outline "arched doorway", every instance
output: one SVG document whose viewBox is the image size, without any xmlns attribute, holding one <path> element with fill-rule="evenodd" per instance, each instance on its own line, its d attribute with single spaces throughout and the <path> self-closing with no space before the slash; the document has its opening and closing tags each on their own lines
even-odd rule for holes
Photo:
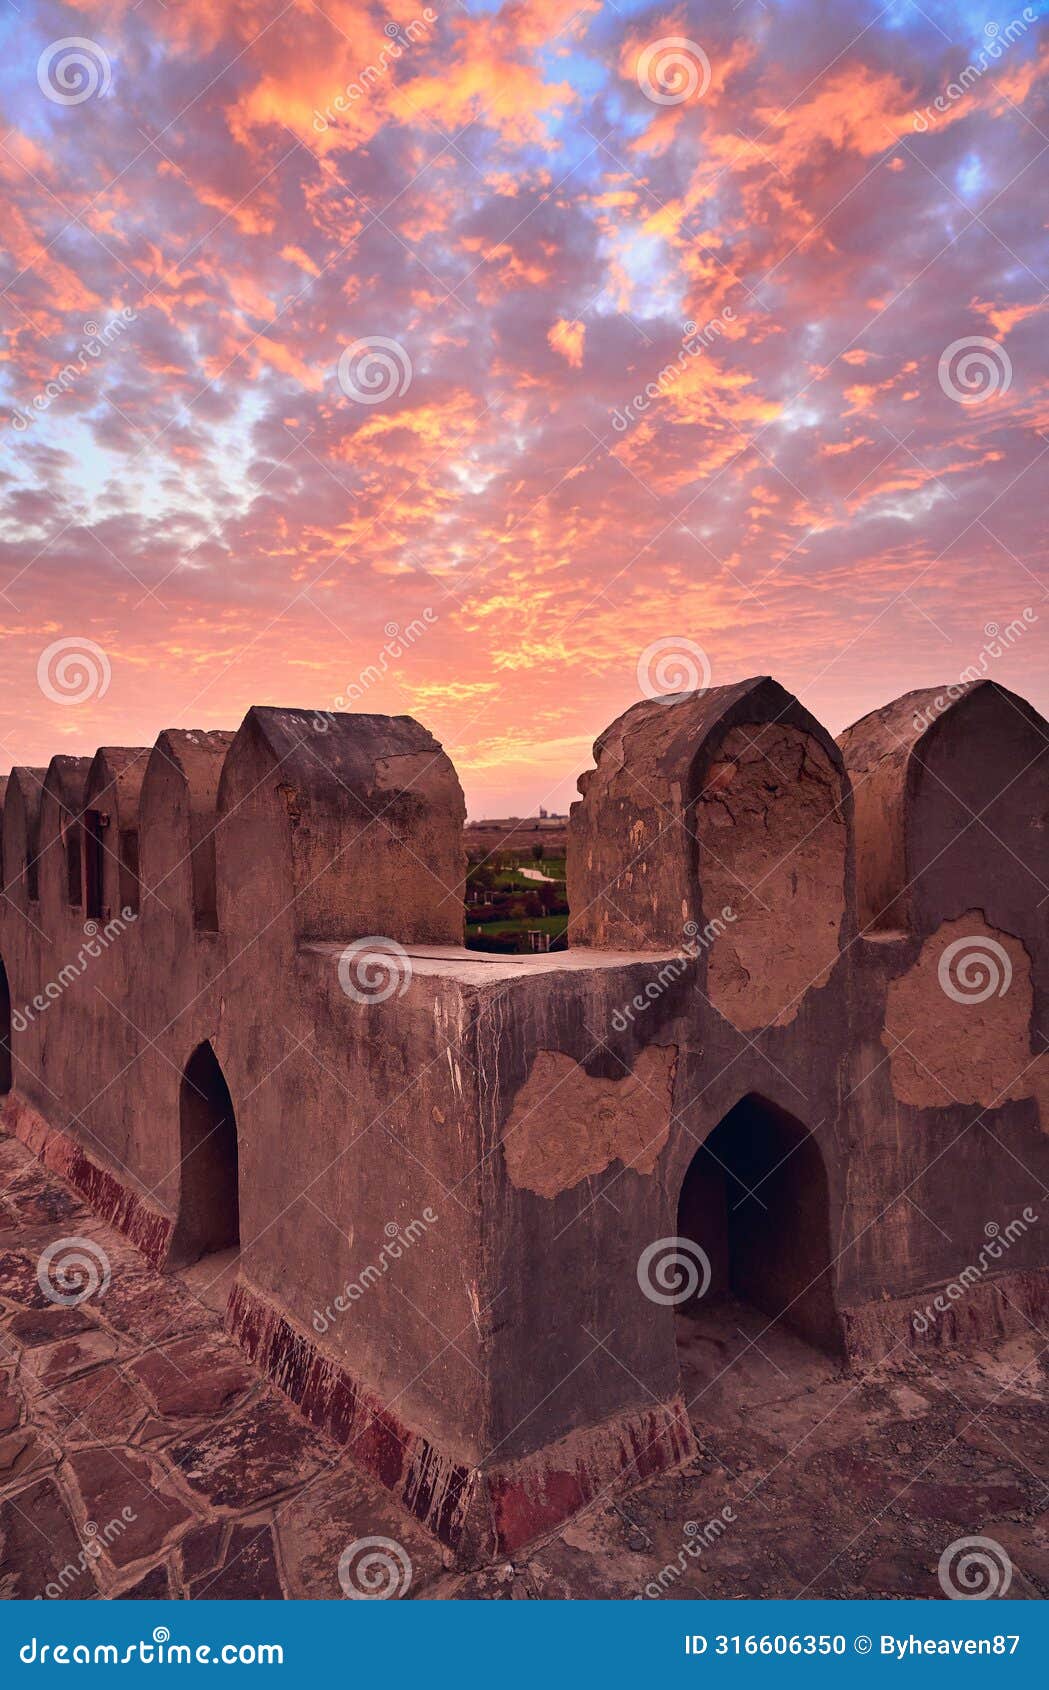
<svg viewBox="0 0 1049 1690">
<path fill-rule="evenodd" d="M 179 1266 L 191 1264 L 202 1257 L 235 1248 L 239 1241 L 238 1161 L 236 1121 L 232 1101 L 223 1073 L 210 1043 L 205 1041 L 191 1054 L 180 1084 L 180 1135 L 181 1177 L 179 1213 L 171 1249 L 171 1261 Z"/>
<path fill-rule="evenodd" d="M 732 1107 L 696 1152 L 683 1180 L 678 1209 L 678 1235 L 698 1245 L 710 1262 L 709 1284 L 701 1297 L 681 1311 L 701 1319 L 705 1309 L 729 1297 L 749 1305 L 768 1320 L 786 1326 L 818 1349 L 840 1356 L 843 1347 L 840 1323 L 834 1306 L 828 1182 L 822 1155 L 815 1138 L 793 1115 L 752 1093 Z"/>
<path fill-rule="evenodd" d="M 11 1042 L 12 1036 L 12 1018 L 10 988 L 4 963 L 0 958 L 0 1095 L 5 1095 L 11 1091 L 13 1086 L 13 1068 Z"/>
</svg>

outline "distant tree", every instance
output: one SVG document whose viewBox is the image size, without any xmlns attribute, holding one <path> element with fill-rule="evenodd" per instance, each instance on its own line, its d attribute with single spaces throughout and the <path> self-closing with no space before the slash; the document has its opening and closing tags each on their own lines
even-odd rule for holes
<svg viewBox="0 0 1049 1690">
<path fill-rule="evenodd" d="M 533 845 L 531 852 L 533 860 L 540 863 L 544 858 L 545 848 L 542 841 Z"/>
</svg>

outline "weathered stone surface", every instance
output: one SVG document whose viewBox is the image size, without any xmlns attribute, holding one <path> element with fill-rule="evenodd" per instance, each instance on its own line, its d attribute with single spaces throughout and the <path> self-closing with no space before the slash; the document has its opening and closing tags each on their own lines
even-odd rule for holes
<svg viewBox="0 0 1049 1690">
<path fill-rule="evenodd" d="M 325 1454 L 325 1445 L 288 1410 L 282 1407 L 271 1395 L 246 1409 L 242 1409 L 198 1436 L 176 1441 L 167 1453 L 191 1486 L 215 1506 L 247 1508 L 300 1484 L 314 1472 Z"/>
<path fill-rule="evenodd" d="M 549 1198 L 610 1166 L 616 1160 L 643 1174 L 651 1174 L 669 1135 L 677 1052 L 675 1047 L 649 1046 L 638 1055 L 635 1071 L 612 1079 L 590 1075 L 569 1057 L 546 1049 L 538 1051 L 527 1081 L 518 1094 L 502 1141 L 509 1175 L 514 1185 Z"/>
<path fill-rule="evenodd" d="M 187 1584 L 205 1573 L 213 1571 L 219 1563 L 226 1524 L 220 1519 L 213 1519 L 202 1525 L 190 1529 L 181 1540 L 179 1546 L 183 1575 Z"/>
<path fill-rule="evenodd" d="M 258 1526 L 244 1525 L 234 1527 L 230 1535 L 223 1564 L 218 1570 L 194 1581 L 190 1586 L 189 1594 L 192 1599 L 225 1600 L 282 1600 L 285 1594 L 280 1580 L 272 1534 L 269 1525 Z"/>
<path fill-rule="evenodd" d="M 117 1342 L 111 1334 L 96 1329 L 86 1331 L 53 1344 L 39 1346 L 27 1352 L 24 1364 L 27 1373 L 33 1376 L 46 1388 L 93 1369 L 110 1360 L 117 1352 Z"/>
<path fill-rule="evenodd" d="M 0 1253 L 0 1296 L 24 1308 L 35 1310 L 53 1308 L 54 1302 L 44 1292 L 38 1282 L 35 1261 L 17 1252 L 8 1251 Z"/>
<path fill-rule="evenodd" d="M 1032 1048 L 1033 991 L 1030 956 L 1020 938 L 991 928 L 979 910 L 972 910 L 944 924 L 923 944 L 915 965 L 889 984 L 882 1041 L 890 1053 L 893 1089 L 901 1100 L 920 1108 L 944 1108 L 953 1103 L 975 1103 L 991 1109 L 1008 1100 L 1037 1098 L 1042 1124 L 1049 1131 L 1049 1057 Z"/>
<path fill-rule="evenodd" d="M 159 1470 L 136 1451 L 92 1448 L 71 1452 L 65 1465 L 80 1494 L 87 1517 L 100 1526 L 120 1520 L 122 1527 L 107 1544 L 106 1554 L 116 1567 L 124 1567 L 162 1547 L 193 1515 L 188 1506 L 158 1479 Z"/>
<path fill-rule="evenodd" d="M 83 1556 L 81 1541 L 58 1490 L 52 1481 L 46 1478 L 19 1491 L 15 1496 L 0 1500 L 0 1598 L 7 1600 L 42 1598 L 50 1585 L 54 1596 L 61 1599 L 82 1599 L 97 1593 L 89 1559 Z M 77 1569 L 75 1575 L 57 1582 L 65 1567 Z"/>
<path fill-rule="evenodd" d="M 139 1580 L 127 1588 L 122 1589 L 118 1592 L 120 1600 L 168 1600 L 172 1594 L 169 1575 L 166 1566 L 162 1565 L 152 1569 Z"/>
<path fill-rule="evenodd" d="M 840 773 L 816 739 L 785 723 L 752 723 L 731 728 L 716 748 L 717 761 L 708 769 L 695 808 L 704 920 L 719 920 L 711 943 L 707 979 L 709 1001 L 734 1025 L 744 1030 L 793 1022 L 807 993 L 825 985 L 839 956 L 845 906 L 847 842 Z"/>
<path fill-rule="evenodd" d="M 229 1343 L 215 1343 L 188 1339 L 148 1353 L 133 1365 L 135 1374 L 147 1391 L 160 1414 L 174 1418 L 217 1416 L 251 1387 L 255 1379 L 253 1372 Z"/>
<path fill-rule="evenodd" d="M 77 1335 L 93 1328 L 95 1324 L 91 1317 L 80 1307 L 50 1307 L 40 1311 L 18 1314 L 11 1319 L 8 1329 L 11 1335 L 21 1347 L 29 1348 Z"/>
<path fill-rule="evenodd" d="M 400 1545 L 412 1564 L 410 1594 L 419 1594 L 443 1569 L 442 1550 L 427 1533 L 375 1484 L 344 1465 L 322 1473 L 279 1510 L 276 1525 L 289 1582 L 288 1596 L 295 1599 L 327 1600 L 343 1598 L 338 1575 L 340 1558 L 347 1547 L 361 1538 L 387 1537 Z"/>
<path fill-rule="evenodd" d="M 102 1442 L 123 1444 L 128 1442 L 149 1411 L 147 1400 L 114 1366 L 104 1365 L 91 1372 L 60 1384 L 47 1393 L 40 1410 L 53 1425 L 56 1435 L 67 1445 Z"/>
</svg>

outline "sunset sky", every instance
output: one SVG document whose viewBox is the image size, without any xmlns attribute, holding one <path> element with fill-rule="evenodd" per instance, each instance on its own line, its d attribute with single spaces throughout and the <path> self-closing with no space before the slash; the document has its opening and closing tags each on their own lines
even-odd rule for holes
<svg viewBox="0 0 1049 1690">
<path fill-rule="evenodd" d="M 677 7 L 571 0 L 392 0 L 83 0 L 73 6 L 21 2 L 0 11 L 3 292 L 0 767 L 113 744 L 150 744 L 164 726 L 235 727 L 251 702 L 415 714 L 439 737 L 460 771 L 471 816 L 567 808 L 597 733 L 648 686 L 774 674 L 834 731 L 903 690 L 954 680 L 974 664 L 1049 711 L 1045 536 L 1049 463 L 1049 0 L 1028 5 L 695 3 Z M 83 684 L 60 659 L 86 651 Z M 1008 650 L 982 656 L 1009 624 Z"/>
</svg>

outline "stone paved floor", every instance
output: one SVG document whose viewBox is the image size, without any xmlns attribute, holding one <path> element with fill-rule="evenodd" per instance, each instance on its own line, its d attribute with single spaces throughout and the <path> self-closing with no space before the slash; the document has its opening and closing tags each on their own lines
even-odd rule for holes
<svg viewBox="0 0 1049 1690">
<path fill-rule="evenodd" d="M 1012 1561 L 1011 1598 L 1049 1596 L 1049 1336 L 1032 1333 L 987 1355 L 846 1375 L 788 1334 L 768 1333 L 752 1310 L 728 1305 L 682 1324 L 682 1370 L 702 1453 L 689 1467 L 591 1511 L 516 1564 L 463 1573 L 382 1490 L 357 1472 L 339 1448 L 313 1431 L 240 1355 L 196 1286 L 160 1275 L 17 1142 L 0 1136 L 0 1599 L 43 1595 L 220 1598 L 340 1597 L 339 1556 L 357 1538 L 380 1535 L 401 1544 L 413 1567 L 408 1595 L 428 1598 L 795 1596 L 940 1596 L 937 1567 L 945 1547 L 964 1535 L 991 1537 Z M 109 1290 L 71 1309 L 53 1305 L 37 1283 L 37 1261 L 48 1244 L 72 1235 L 98 1242 L 111 1263 Z M 703 1543 L 702 1527 L 720 1515 L 720 1530 Z"/>
</svg>

